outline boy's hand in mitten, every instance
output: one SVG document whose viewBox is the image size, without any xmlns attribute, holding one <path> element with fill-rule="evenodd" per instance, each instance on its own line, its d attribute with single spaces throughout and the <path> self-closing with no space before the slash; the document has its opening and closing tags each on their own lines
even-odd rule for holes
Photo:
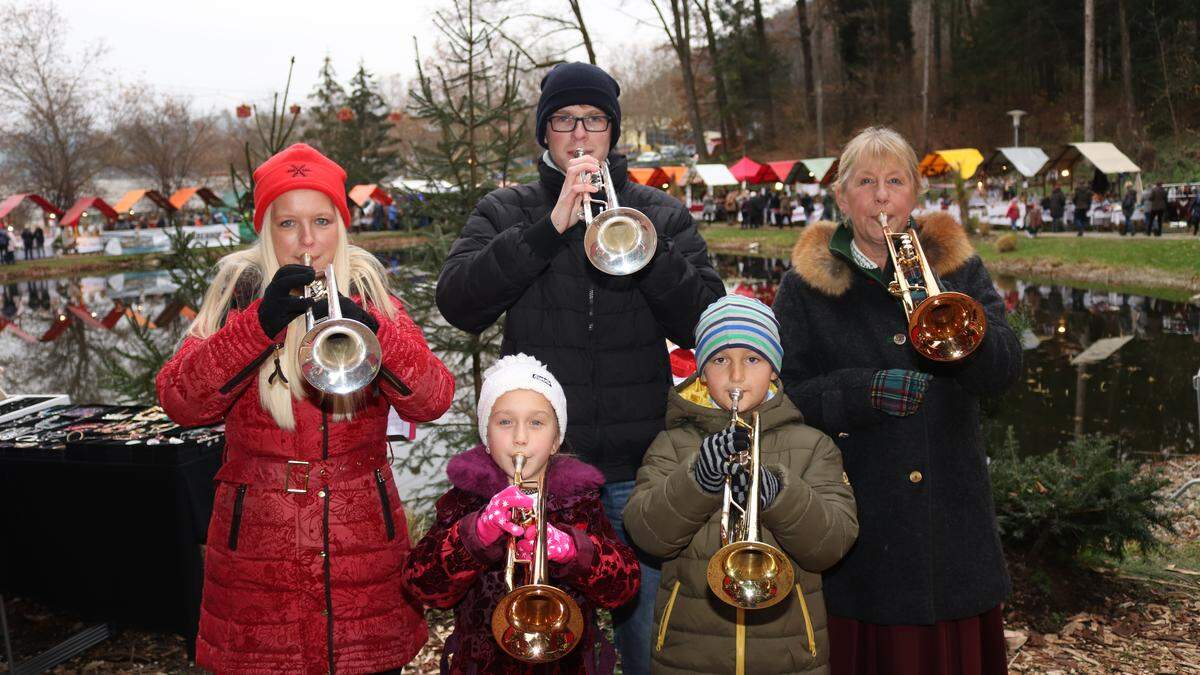
<svg viewBox="0 0 1200 675">
<path fill-rule="evenodd" d="M 722 491 L 725 477 L 731 474 L 731 458 L 736 454 L 750 448 L 750 436 L 748 430 L 740 426 L 718 432 L 703 439 L 695 466 L 694 475 L 701 488 L 710 493 L 716 493 Z"/>
</svg>

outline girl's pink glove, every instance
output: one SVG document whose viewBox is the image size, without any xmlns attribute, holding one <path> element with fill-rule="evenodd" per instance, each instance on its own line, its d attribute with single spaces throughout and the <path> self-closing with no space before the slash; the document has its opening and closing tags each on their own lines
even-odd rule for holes
<svg viewBox="0 0 1200 675">
<path fill-rule="evenodd" d="M 505 532 L 517 538 L 524 533 L 524 528 L 510 520 L 512 508 L 534 509 L 534 502 L 532 497 L 523 493 L 517 486 L 510 485 L 493 496 L 478 516 L 475 523 L 476 533 L 485 546 L 495 543 Z"/>
<path fill-rule="evenodd" d="M 576 556 L 576 549 L 573 538 L 569 535 L 547 522 L 547 559 L 552 562 L 561 563 L 571 562 Z M 536 526 L 530 525 L 525 529 L 523 537 L 517 543 L 518 552 L 527 560 L 532 560 L 537 536 Z"/>
</svg>

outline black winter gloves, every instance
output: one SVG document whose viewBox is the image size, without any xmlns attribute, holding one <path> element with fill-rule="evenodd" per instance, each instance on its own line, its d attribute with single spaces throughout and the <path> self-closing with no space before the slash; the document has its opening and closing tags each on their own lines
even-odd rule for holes
<svg viewBox="0 0 1200 675">
<path fill-rule="evenodd" d="M 258 308 L 258 319 L 265 334 L 273 340 L 291 321 L 305 312 L 314 303 L 311 299 L 290 295 L 293 290 L 312 283 L 315 278 L 315 271 L 310 267 L 297 264 L 289 264 L 279 268 L 265 290 L 263 299 Z"/>
<path fill-rule="evenodd" d="M 379 323 L 370 313 L 351 299 L 339 293 L 339 304 L 343 317 L 358 321 L 369 327 L 374 333 L 378 333 Z M 314 317 L 322 318 L 328 315 L 328 299 L 322 298 L 313 305 Z"/>
</svg>

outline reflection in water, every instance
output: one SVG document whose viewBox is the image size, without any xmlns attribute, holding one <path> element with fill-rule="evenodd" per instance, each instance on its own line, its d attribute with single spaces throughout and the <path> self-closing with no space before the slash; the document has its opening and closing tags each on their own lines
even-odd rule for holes
<svg viewBox="0 0 1200 675">
<path fill-rule="evenodd" d="M 1075 435 L 1100 432 L 1120 436 L 1122 449 L 1134 453 L 1197 453 L 1197 401 L 1191 378 L 1200 365 L 1200 306 L 1141 296 L 1052 285 L 1038 285 L 1000 276 L 995 284 L 1009 311 L 1021 315 L 1029 324 L 1024 338 L 1024 381 L 1002 396 L 985 404 L 986 413 L 1002 427 L 1012 426 L 1023 450 L 1036 453 L 1053 449 Z M 717 255 L 717 267 L 731 289 L 771 300 L 789 261 Z M 1072 365 L 1072 359 L 1101 338 L 1132 336 L 1132 340 L 1099 363 Z"/>
</svg>

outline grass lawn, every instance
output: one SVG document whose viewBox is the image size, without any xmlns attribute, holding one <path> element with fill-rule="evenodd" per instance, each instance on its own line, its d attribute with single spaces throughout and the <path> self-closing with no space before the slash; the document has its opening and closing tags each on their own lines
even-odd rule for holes
<svg viewBox="0 0 1200 675">
<path fill-rule="evenodd" d="M 1040 237 L 1032 239 L 1023 236 L 1017 238 L 1017 250 L 1004 253 L 996 252 L 995 238 L 975 239 L 974 244 L 985 262 L 996 260 L 1055 261 L 1065 265 L 1087 264 L 1129 269 L 1151 269 L 1189 276 L 1200 276 L 1200 238 L 1114 238 Z"/>
</svg>

